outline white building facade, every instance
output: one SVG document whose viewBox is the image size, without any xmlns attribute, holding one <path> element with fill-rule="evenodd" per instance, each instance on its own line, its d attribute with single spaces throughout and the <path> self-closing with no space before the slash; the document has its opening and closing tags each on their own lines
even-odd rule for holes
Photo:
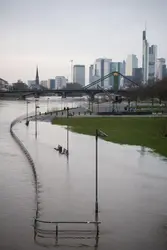
<svg viewBox="0 0 167 250">
<path fill-rule="evenodd" d="M 157 71 L 156 69 L 157 73 L 156 71 L 156 77 L 158 80 L 162 80 L 166 75 L 166 71 L 165 73 L 166 69 L 166 60 L 163 58 L 158 58 L 157 61 Z"/>
<path fill-rule="evenodd" d="M 126 62 L 126 75 L 128 76 L 132 76 L 133 74 L 133 70 L 134 68 L 138 68 L 138 59 L 136 55 L 132 54 L 133 55 L 128 55 Z"/>
<path fill-rule="evenodd" d="M 55 88 L 57 89 L 61 89 L 66 87 L 67 85 L 68 80 L 67 80 L 65 76 L 56 76 L 55 79 Z"/>
<path fill-rule="evenodd" d="M 85 85 L 85 65 L 74 65 L 73 68 L 73 82 L 76 83 L 77 83 L 84 87 Z"/>
<path fill-rule="evenodd" d="M 155 45 L 151 45 L 153 46 L 149 47 L 149 69 L 148 76 L 148 80 L 155 80 L 156 78 L 157 62 L 157 46 Z"/>
<path fill-rule="evenodd" d="M 112 65 L 112 59 L 102 58 L 97 58 L 95 62 L 93 68 L 94 66 L 93 71 L 93 75 L 94 81 L 98 80 L 98 79 L 102 78 L 106 75 L 107 75 L 112 72 L 111 63 Z M 108 78 L 103 80 L 99 83 L 97 84 L 101 86 L 102 87 L 107 88 L 111 85 L 110 78 Z"/>
<path fill-rule="evenodd" d="M 93 67 L 94 69 L 93 65 L 90 65 L 89 68 L 89 83 L 92 83 L 94 81 L 93 72 Z"/>
</svg>

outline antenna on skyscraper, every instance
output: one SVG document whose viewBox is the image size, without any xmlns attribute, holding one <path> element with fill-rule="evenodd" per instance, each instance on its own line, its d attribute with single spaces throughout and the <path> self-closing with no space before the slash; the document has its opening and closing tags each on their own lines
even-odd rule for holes
<svg viewBox="0 0 167 250">
<path fill-rule="evenodd" d="M 145 21 L 145 33 L 147 30 L 147 21 Z"/>
</svg>

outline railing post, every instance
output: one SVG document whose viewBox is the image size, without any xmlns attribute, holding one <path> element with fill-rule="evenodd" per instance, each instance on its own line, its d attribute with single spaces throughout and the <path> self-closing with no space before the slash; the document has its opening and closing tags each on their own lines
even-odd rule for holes
<svg viewBox="0 0 167 250">
<path fill-rule="evenodd" d="M 58 243 L 58 224 L 56 224 L 56 243 Z"/>
</svg>

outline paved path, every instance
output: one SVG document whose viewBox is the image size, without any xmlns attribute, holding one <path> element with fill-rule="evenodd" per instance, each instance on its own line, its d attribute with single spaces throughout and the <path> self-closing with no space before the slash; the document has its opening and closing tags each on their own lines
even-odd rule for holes
<svg viewBox="0 0 167 250">
<path fill-rule="evenodd" d="M 104 115 L 90 114 L 88 111 L 85 115 L 86 110 L 87 109 L 83 107 L 80 107 L 76 108 L 71 108 L 69 111 L 70 114 L 72 114 L 74 115 L 69 117 L 71 118 L 75 117 L 76 118 L 85 117 L 89 118 L 94 117 L 115 117 L 113 118 L 122 117 L 167 117 L 167 114 L 160 114 L 144 115 Z M 64 110 L 60 110 L 58 111 L 54 111 L 50 113 L 42 114 L 37 116 L 37 119 L 40 121 L 50 122 L 54 119 L 56 118 L 67 117 L 67 112 Z M 29 120 L 34 121 L 35 119 L 35 118 L 34 116 Z"/>
</svg>

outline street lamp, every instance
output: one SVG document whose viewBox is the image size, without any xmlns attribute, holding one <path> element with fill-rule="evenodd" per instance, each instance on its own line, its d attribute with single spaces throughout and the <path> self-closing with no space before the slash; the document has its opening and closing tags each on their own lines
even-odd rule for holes
<svg viewBox="0 0 167 250">
<path fill-rule="evenodd" d="M 28 104 L 30 103 L 27 99 L 26 102 L 26 121 L 25 125 L 28 126 L 29 125 L 28 114 Z"/>
<path fill-rule="evenodd" d="M 98 204 L 98 139 L 99 137 L 103 138 L 109 136 L 102 131 L 98 129 L 96 129 L 95 140 L 95 220 L 98 221 L 98 215 L 99 211 Z"/>
<path fill-rule="evenodd" d="M 97 99 L 97 104 L 98 112 L 99 114 L 99 96 Z"/>
<path fill-rule="evenodd" d="M 39 100 L 35 100 L 35 138 L 37 138 L 37 109 L 40 108 L 37 104 L 37 101 Z"/>
<path fill-rule="evenodd" d="M 71 83 L 73 83 L 73 60 L 70 60 L 71 66 Z"/>
<path fill-rule="evenodd" d="M 50 98 L 47 98 L 47 114 L 49 111 L 49 102 Z"/>
<path fill-rule="evenodd" d="M 61 97 L 61 112 L 62 110 L 62 95 Z"/>
<path fill-rule="evenodd" d="M 67 112 L 67 135 L 66 133 L 67 139 L 67 158 L 69 154 L 69 127 L 68 123 L 69 113 L 69 109 L 68 106 L 66 110 Z"/>
</svg>

